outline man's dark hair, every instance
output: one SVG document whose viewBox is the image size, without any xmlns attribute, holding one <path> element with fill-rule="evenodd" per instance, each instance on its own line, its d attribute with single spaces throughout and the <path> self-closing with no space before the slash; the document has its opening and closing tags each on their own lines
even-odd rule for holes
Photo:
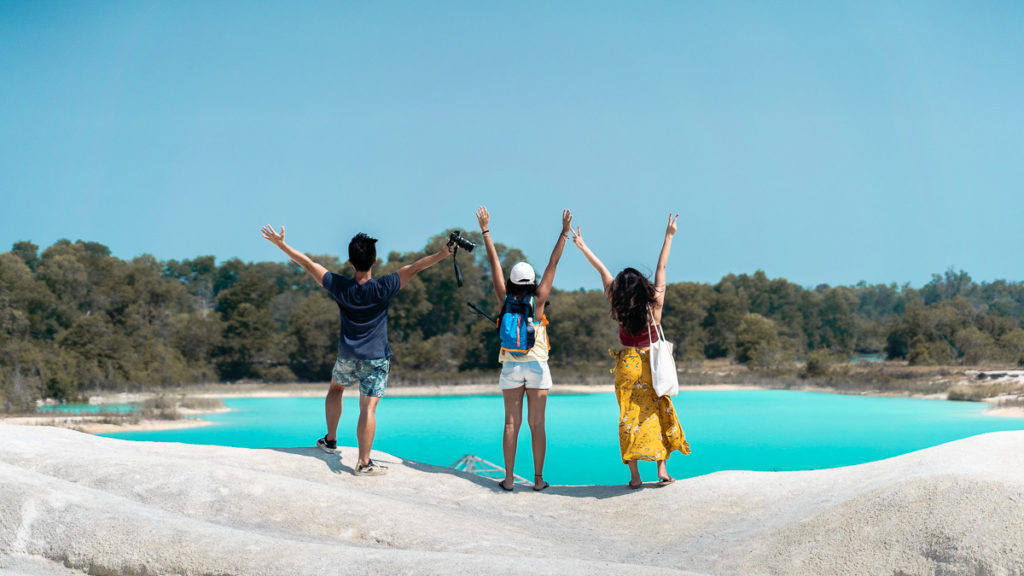
<svg viewBox="0 0 1024 576">
<path fill-rule="evenodd" d="M 349 249 L 349 260 L 356 270 L 362 272 L 369 271 L 375 263 L 377 258 L 375 245 L 378 240 L 370 237 L 364 233 L 359 233 L 350 240 Z"/>
</svg>

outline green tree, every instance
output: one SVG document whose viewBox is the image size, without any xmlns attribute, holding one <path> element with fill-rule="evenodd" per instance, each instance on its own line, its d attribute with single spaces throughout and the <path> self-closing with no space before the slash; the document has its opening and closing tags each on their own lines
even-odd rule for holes
<svg viewBox="0 0 1024 576">
<path fill-rule="evenodd" d="M 168 281 L 161 276 L 163 266 L 151 256 L 145 255 L 129 261 L 123 272 L 124 289 L 122 293 L 122 307 L 111 317 L 115 324 L 124 327 L 127 333 L 134 336 L 148 335 L 164 339 L 170 336 L 170 319 L 191 309 L 194 301 L 181 283 Z"/>
<path fill-rule="evenodd" d="M 755 313 L 748 313 L 742 319 L 736 333 L 736 360 L 753 368 L 777 368 L 788 358 L 783 347 L 773 321 Z"/>
<path fill-rule="evenodd" d="M 736 287 L 736 276 L 728 275 L 721 280 L 715 287 L 708 308 L 708 312 L 702 322 L 707 338 L 707 344 L 705 348 L 705 357 L 710 358 L 723 357 L 729 355 L 735 356 L 737 347 L 736 332 L 742 320 L 749 310 L 749 306 L 745 291 Z"/>
<path fill-rule="evenodd" d="M 237 272 L 237 280 L 229 287 L 219 292 L 217 296 L 217 311 L 221 313 L 225 320 L 230 321 L 241 306 L 247 304 L 255 308 L 266 310 L 271 299 L 279 293 L 278 288 L 265 271 L 252 267 L 245 267 Z"/>
<path fill-rule="evenodd" d="M 96 388 L 125 385 L 129 383 L 125 368 L 132 358 L 131 339 L 122 331 L 118 330 L 105 315 L 87 314 L 78 317 L 73 325 L 59 335 L 57 341 L 61 349 L 71 353 L 77 366 L 76 374 L 72 376 L 73 387 L 80 389 L 87 387 Z"/>
<path fill-rule="evenodd" d="M 222 342 L 222 335 L 225 329 L 224 323 L 219 316 L 206 310 L 178 314 L 168 320 L 168 327 L 170 331 L 169 342 L 180 354 L 189 368 L 194 382 L 216 380 L 217 375 L 212 366 L 215 353 L 220 349 Z"/>
<path fill-rule="evenodd" d="M 5 335 L 19 339 L 31 338 L 51 339 L 60 328 L 53 315 L 53 311 L 56 306 L 56 298 L 44 283 L 35 278 L 29 266 L 11 253 L 2 253 L 0 257 L 0 342 Z"/>
<path fill-rule="evenodd" d="M 198 308 L 205 310 L 213 310 L 215 305 L 215 285 L 217 284 L 218 272 L 214 256 L 204 256 L 180 262 L 172 260 L 164 265 L 163 277 L 176 281 L 182 285 L 195 297 Z"/>
<path fill-rule="evenodd" d="M 328 381 L 331 376 L 331 371 L 337 355 L 337 341 L 339 326 L 339 314 L 337 305 L 332 301 L 323 294 L 308 294 L 292 312 L 288 322 L 288 336 L 292 344 L 289 348 L 289 367 L 299 379 L 318 381 Z"/>
<path fill-rule="evenodd" d="M 932 279 L 921 291 L 925 304 L 929 305 L 934 303 L 959 297 L 967 299 L 973 299 L 978 294 L 978 287 L 967 273 L 963 271 L 955 272 L 951 267 L 943 275 L 933 274 Z"/>
<path fill-rule="evenodd" d="M 677 358 L 684 362 L 699 362 L 705 358 L 705 350 L 708 346 L 709 336 L 703 325 L 714 297 L 714 291 L 707 285 L 698 283 L 677 283 L 667 285 L 662 316 L 662 324 L 668 339 L 674 341 L 677 347 Z"/>
<path fill-rule="evenodd" d="M 859 302 L 855 294 L 846 287 L 836 287 L 825 292 L 821 304 L 821 341 L 824 347 L 841 354 L 848 355 L 853 352 L 857 341 L 857 310 L 859 306 Z"/>
<path fill-rule="evenodd" d="M 551 345 L 552 363 L 557 365 L 582 366 L 608 361 L 608 350 L 615 347 L 618 341 L 617 325 L 610 315 L 610 306 L 602 291 L 581 291 L 553 292 L 550 298 L 550 322 L 548 329 Z M 497 339 L 496 334 L 493 341 L 493 359 L 497 358 Z"/>
<path fill-rule="evenodd" d="M 45 250 L 38 265 L 36 277 L 44 283 L 56 299 L 52 317 L 59 327 L 69 327 L 83 311 L 89 287 L 89 272 L 85 265 L 76 258 L 73 250 L 68 243 L 63 245 L 58 243 Z"/>
<path fill-rule="evenodd" d="M 1017 328 L 1003 334 L 999 339 L 998 344 L 1002 352 L 1003 357 L 1008 361 L 1014 364 L 1020 365 L 1024 365 L 1024 330 Z"/>
<path fill-rule="evenodd" d="M 955 363 L 956 359 L 956 352 L 948 342 L 941 340 L 935 340 L 929 341 L 923 338 L 917 338 L 910 344 L 910 351 L 907 358 L 910 365 L 951 365 Z"/>
<path fill-rule="evenodd" d="M 999 354 L 994 338 L 975 327 L 970 326 L 958 331 L 954 337 L 955 347 L 959 354 L 962 363 L 969 365 L 977 365 L 986 363 L 996 358 Z"/>
<path fill-rule="evenodd" d="M 819 378 L 828 376 L 831 372 L 833 366 L 840 360 L 834 353 L 827 349 L 819 349 L 809 353 L 806 361 L 800 373 L 801 378 Z"/>
<path fill-rule="evenodd" d="M 14 243 L 10 253 L 23 261 L 30 270 L 34 272 L 39 258 L 38 245 L 28 241 L 20 241 Z"/>
<path fill-rule="evenodd" d="M 242 302 L 234 308 L 234 313 L 226 322 L 220 345 L 216 352 L 217 369 L 221 378 L 228 380 L 247 378 L 259 378 L 261 368 L 267 368 L 274 364 L 284 363 L 280 334 L 274 330 L 268 311 L 247 302 Z"/>
<path fill-rule="evenodd" d="M 854 291 L 859 303 L 857 314 L 870 321 L 883 321 L 888 318 L 902 314 L 902 296 L 896 284 L 886 285 L 882 284 L 870 285 L 862 281 L 855 286 Z"/>
</svg>

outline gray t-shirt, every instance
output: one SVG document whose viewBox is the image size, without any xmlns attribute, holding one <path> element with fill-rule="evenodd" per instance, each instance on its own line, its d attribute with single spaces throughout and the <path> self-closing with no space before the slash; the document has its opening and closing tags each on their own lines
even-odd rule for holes
<svg viewBox="0 0 1024 576">
<path fill-rule="evenodd" d="M 323 276 L 322 285 L 333 297 L 339 307 L 341 322 L 338 350 L 339 357 L 357 359 L 371 359 L 388 357 L 392 355 L 388 339 L 387 323 L 390 300 L 401 287 L 401 280 L 396 272 L 359 284 L 354 279 L 328 272 Z"/>
</svg>

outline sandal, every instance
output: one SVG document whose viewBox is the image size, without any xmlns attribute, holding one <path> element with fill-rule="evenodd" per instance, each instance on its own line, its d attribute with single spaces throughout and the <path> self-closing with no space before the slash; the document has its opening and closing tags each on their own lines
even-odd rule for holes
<svg viewBox="0 0 1024 576">
<path fill-rule="evenodd" d="M 635 490 L 640 488 L 644 485 L 642 481 L 640 481 L 635 484 L 631 481 L 627 484 L 629 488 Z"/>
<path fill-rule="evenodd" d="M 534 491 L 542 491 L 550 486 L 548 482 L 544 481 L 541 475 L 535 475 L 535 482 L 533 488 Z M 537 478 L 540 478 L 540 482 L 539 485 L 536 481 Z"/>
<path fill-rule="evenodd" d="M 514 482 L 512 487 L 506 487 L 504 479 L 497 482 L 497 483 L 501 488 L 502 490 L 511 492 L 514 488 Z"/>
</svg>

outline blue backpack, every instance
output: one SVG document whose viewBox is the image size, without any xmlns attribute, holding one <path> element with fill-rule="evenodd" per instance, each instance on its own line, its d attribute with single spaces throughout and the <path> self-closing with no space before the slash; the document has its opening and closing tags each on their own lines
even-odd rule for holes
<svg viewBox="0 0 1024 576">
<path fill-rule="evenodd" d="M 525 355 L 535 344 L 534 308 L 534 300 L 532 296 L 527 300 L 519 300 L 507 295 L 497 321 L 501 350 L 516 356 Z"/>
</svg>

